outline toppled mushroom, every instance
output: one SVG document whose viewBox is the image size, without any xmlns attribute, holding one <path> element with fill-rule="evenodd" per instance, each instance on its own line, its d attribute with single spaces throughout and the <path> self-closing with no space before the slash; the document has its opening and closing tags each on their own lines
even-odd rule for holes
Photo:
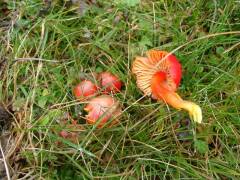
<svg viewBox="0 0 240 180">
<path fill-rule="evenodd" d="M 183 100 L 175 91 L 176 91 L 180 83 L 181 77 L 181 65 L 173 54 L 169 54 L 168 52 L 164 51 L 155 50 L 146 51 L 147 57 L 136 57 L 135 61 L 133 62 L 132 71 L 137 77 L 137 86 L 143 91 L 145 95 L 148 95 L 159 100 L 163 100 L 166 103 L 177 109 L 183 109 L 188 111 L 191 119 L 196 122 L 201 123 L 202 121 L 202 112 L 200 107 L 196 104 L 192 102 Z"/>
<path fill-rule="evenodd" d="M 94 98 L 90 100 L 86 107 L 83 109 L 89 113 L 86 116 L 87 122 L 90 124 L 99 124 L 96 126 L 101 127 L 111 119 L 113 118 L 113 120 L 110 124 L 110 126 L 111 126 L 118 123 L 118 117 L 121 113 L 122 111 L 119 102 L 114 98 L 108 95 L 103 95 Z"/>
</svg>

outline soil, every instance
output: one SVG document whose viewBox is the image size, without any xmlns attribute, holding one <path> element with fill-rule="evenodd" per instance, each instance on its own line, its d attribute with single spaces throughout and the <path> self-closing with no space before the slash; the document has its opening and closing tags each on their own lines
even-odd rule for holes
<svg viewBox="0 0 240 180">
<path fill-rule="evenodd" d="M 1 147 L 4 154 L 7 151 L 9 142 L 10 133 L 9 129 L 12 121 L 12 117 L 11 115 L 4 107 L 0 106 L 0 139 Z M 0 179 L 2 180 L 6 179 L 6 170 L 4 164 L 3 157 L 1 151 L 0 152 Z"/>
</svg>

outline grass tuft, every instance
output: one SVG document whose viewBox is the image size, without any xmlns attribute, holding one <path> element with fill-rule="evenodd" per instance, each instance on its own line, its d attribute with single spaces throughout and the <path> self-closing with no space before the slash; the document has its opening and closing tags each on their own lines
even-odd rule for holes
<svg viewBox="0 0 240 180">
<path fill-rule="evenodd" d="M 166 0 L 158 1 L 120 0 L 112 2 L 106 1 L 87 1 L 83 4 L 86 9 L 79 10 L 78 4 L 70 1 L 26 1 L 8 1 L 0 3 L 0 99 L 7 105 L 11 104 L 14 114 L 14 120 L 11 132 L 11 145 L 4 158 L 9 161 L 10 174 L 13 178 L 60 179 L 91 179 L 95 178 L 112 179 L 178 179 L 186 178 L 209 179 L 239 179 L 240 175 L 239 166 L 239 155 L 240 101 L 239 94 L 240 64 L 239 41 L 240 33 L 239 12 L 240 4 L 234 0 L 224 1 L 170 1 Z M 160 49 L 175 53 L 182 63 L 183 69 L 183 77 L 179 91 L 182 96 L 199 103 L 203 111 L 204 125 L 197 125 L 189 122 L 187 113 L 173 109 L 142 95 L 140 91 L 136 86 L 135 78 L 131 72 L 131 65 L 135 56 L 144 55 L 145 51 L 153 48 Z M 85 124 L 83 109 L 85 104 L 74 99 L 72 92 L 74 86 L 84 75 L 104 71 L 109 71 L 119 76 L 125 85 L 123 91 L 115 96 L 123 106 L 123 112 L 120 125 L 109 128 L 98 129 L 93 126 Z M 58 132 L 63 129 L 62 120 L 68 113 L 84 128 L 75 130 L 78 138 L 73 142 L 59 137 Z M 66 123 L 71 123 L 69 117 Z"/>
</svg>

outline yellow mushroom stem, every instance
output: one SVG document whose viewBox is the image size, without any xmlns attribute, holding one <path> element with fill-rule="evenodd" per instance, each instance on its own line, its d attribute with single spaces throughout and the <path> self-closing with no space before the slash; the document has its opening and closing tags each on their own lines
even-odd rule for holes
<svg viewBox="0 0 240 180">
<path fill-rule="evenodd" d="M 151 87 L 153 96 L 164 101 L 164 102 L 177 109 L 183 109 L 187 111 L 188 111 L 190 118 L 194 121 L 198 123 L 201 123 L 202 121 L 202 112 L 200 106 L 192 102 L 183 100 L 177 93 L 171 90 L 168 85 L 166 81 L 166 74 L 165 76 L 161 73 L 156 73 L 153 77 L 151 83 Z"/>
</svg>

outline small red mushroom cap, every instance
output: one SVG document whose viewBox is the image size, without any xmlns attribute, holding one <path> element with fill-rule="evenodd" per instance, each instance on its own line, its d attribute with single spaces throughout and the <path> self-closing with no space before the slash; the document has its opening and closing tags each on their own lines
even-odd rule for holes
<svg viewBox="0 0 240 180">
<path fill-rule="evenodd" d="M 100 86 L 103 90 L 104 93 L 108 93 L 112 92 L 115 93 L 120 91 L 122 86 L 122 83 L 118 77 L 109 72 L 103 72 L 99 74 L 97 78 L 100 84 Z"/>
<path fill-rule="evenodd" d="M 66 138 L 70 135 L 69 134 L 67 131 L 63 130 L 59 132 L 59 135 L 64 138 Z"/>
<path fill-rule="evenodd" d="M 97 87 L 92 81 L 88 80 L 84 80 L 78 84 L 74 89 L 73 91 L 76 98 L 80 98 L 81 100 L 81 98 L 90 96 L 94 95 L 97 91 Z"/>
</svg>

